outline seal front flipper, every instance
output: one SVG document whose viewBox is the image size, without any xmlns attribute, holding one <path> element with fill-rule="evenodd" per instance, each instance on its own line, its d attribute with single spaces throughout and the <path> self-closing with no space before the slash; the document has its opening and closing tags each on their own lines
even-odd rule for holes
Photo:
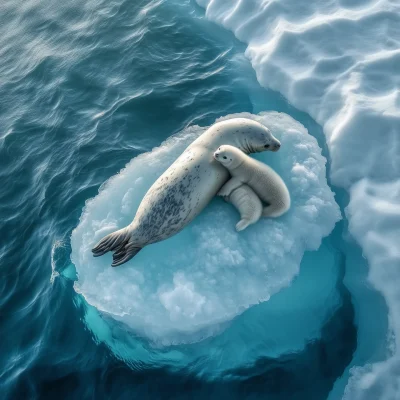
<svg viewBox="0 0 400 400">
<path fill-rule="evenodd" d="M 242 185 L 242 182 L 236 178 L 231 178 L 224 184 L 217 194 L 217 196 L 225 197 L 229 197 L 233 191 Z"/>
<path fill-rule="evenodd" d="M 128 227 L 119 230 L 115 232 L 111 233 L 100 240 L 92 250 L 93 256 L 96 257 L 100 256 L 110 251 L 114 251 L 121 247 L 126 245 L 130 238 L 130 233 Z"/>
<path fill-rule="evenodd" d="M 116 267 L 126 262 L 135 256 L 142 248 L 142 247 L 135 246 L 133 243 L 129 243 L 125 245 L 124 245 L 117 250 L 113 255 L 113 261 L 111 265 L 112 267 Z"/>
</svg>

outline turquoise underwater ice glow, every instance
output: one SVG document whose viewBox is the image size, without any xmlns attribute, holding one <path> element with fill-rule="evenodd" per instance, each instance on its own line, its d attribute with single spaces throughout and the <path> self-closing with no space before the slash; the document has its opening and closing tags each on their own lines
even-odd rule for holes
<svg viewBox="0 0 400 400">
<path fill-rule="evenodd" d="M 206 10 L 206 16 L 234 33 L 236 37 L 246 44 L 246 54 L 257 74 L 261 86 L 279 91 L 295 106 L 309 113 L 322 127 L 331 158 L 330 175 L 333 183 L 348 192 L 348 205 L 346 212 L 350 236 L 361 246 L 363 258 L 357 257 L 357 263 L 349 267 L 346 281 L 356 307 L 356 317 L 358 328 L 358 348 L 352 363 L 332 394 L 332 398 L 342 397 L 344 385 L 344 399 L 349 400 L 391 399 L 400 397 L 399 385 L 400 357 L 399 347 L 400 328 L 398 287 L 400 282 L 398 240 L 400 232 L 400 172 L 399 153 L 400 107 L 398 86 L 400 81 L 400 2 L 388 0 L 342 0 L 305 2 L 296 0 L 252 1 L 197 0 Z M 371 287 L 379 292 L 379 296 L 370 298 Z M 348 251 L 348 256 L 353 260 L 354 251 Z"/>
<path fill-rule="evenodd" d="M 93 257 L 91 250 L 96 242 L 104 235 L 128 225 L 148 188 L 206 128 L 192 126 L 169 139 L 159 147 L 134 159 L 120 173 L 105 184 L 97 197 L 87 203 L 79 225 L 72 233 L 72 260 L 79 274 L 74 288 L 91 304 L 103 312 L 124 323 L 136 332 L 158 345 L 191 343 L 215 335 L 227 323 L 251 306 L 269 300 L 271 296 L 290 284 L 298 272 L 301 259 L 305 250 L 318 250 L 323 237 L 329 234 L 340 217 L 339 208 L 326 181 L 325 160 L 315 139 L 299 124 L 283 113 L 270 112 L 257 116 L 250 114 L 236 114 L 225 118 L 240 117 L 252 118 L 266 125 L 283 145 L 278 153 L 265 152 L 256 156 L 275 168 L 286 182 L 292 197 L 291 211 L 279 219 L 263 219 L 256 225 L 239 234 L 233 229 L 238 217 L 237 213 L 220 199 L 215 199 L 193 223 L 172 238 L 144 248 L 126 268 L 110 268 L 111 254 L 98 259 Z"/>
<path fill-rule="evenodd" d="M 1 317 L 0 385 L 3 398 L 86 398 L 257 399 L 325 399 L 333 388 L 340 399 L 346 383 L 333 386 L 351 364 L 357 343 L 358 306 L 344 283 L 361 259 L 357 245 L 342 240 L 347 233 L 346 221 L 340 221 L 336 201 L 343 211 L 347 199 L 338 191 L 334 201 L 319 148 L 331 164 L 321 129 L 310 117 L 294 108 L 279 94 L 261 87 L 249 62 L 244 58 L 244 46 L 231 34 L 204 18 L 204 11 L 191 1 L 98 1 L 61 3 L 51 0 L 40 2 L 6 3 L 0 16 L 1 49 L 0 159 L 3 188 L 0 193 L 1 243 L 0 260 L 3 270 L 0 301 Z M 173 160 L 183 142 L 157 159 L 157 148 L 166 140 L 187 140 L 220 117 L 246 112 L 255 115 L 269 111 L 285 113 L 286 136 L 291 128 L 308 136 L 305 152 L 295 151 L 297 133 L 283 152 L 288 158 L 273 165 L 279 170 L 287 162 L 291 169 L 287 177 L 294 186 L 294 163 L 299 161 L 298 172 L 304 185 L 322 186 L 322 192 L 314 191 L 315 199 L 326 199 L 326 205 L 310 210 L 294 211 L 306 232 L 295 231 L 291 237 L 294 251 L 274 264 L 270 253 L 280 247 L 258 245 L 255 263 L 239 263 L 234 273 L 218 274 L 219 284 L 224 283 L 229 297 L 204 285 L 198 296 L 228 299 L 241 286 L 239 298 L 214 313 L 216 320 L 203 318 L 197 328 L 193 307 L 186 309 L 177 330 L 167 314 L 158 314 L 164 331 L 149 318 L 146 325 L 130 323 L 104 309 L 124 313 L 129 302 L 114 280 L 118 273 L 131 275 L 132 283 L 146 292 L 152 279 L 161 287 L 163 275 L 157 276 L 157 260 L 150 247 L 140 257 L 146 281 L 137 280 L 138 269 L 132 264 L 112 270 L 104 267 L 105 274 L 115 274 L 101 282 L 90 266 L 103 265 L 80 262 L 93 235 L 92 225 L 80 221 L 83 210 L 90 210 L 88 221 L 106 216 L 102 200 L 108 188 L 98 193 L 100 186 L 112 177 L 125 179 L 117 173 L 131 161 L 133 166 L 151 154 L 159 161 L 160 172 L 169 159 Z M 237 217 L 232 207 L 217 200 L 180 236 L 156 245 L 170 268 L 163 303 L 174 306 L 181 299 L 195 306 L 201 298 L 192 294 L 213 271 L 212 261 L 197 281 L 191 259 L 186 260 L 186 267 L 194 276 L 174 276 L 179 260 L 180 239 L 188 247 L 200 245 L 201 232 L 227 232 L 221 247 L 244 251 L 244 243 L 230 233 Z M 361 286 L 360 291 L 381 318 L 369 343 L 374 348 L 387 324 L 385 308 L 371 289 Z M 146 174 L 137 184 L 141 193 L 117 193 L 125 198 L 124 207 L 110 203 L 127 220 L 152 178 Z M 246 233 L 248 237 L 297 226 L 289 220 L 254 227 Z M 138 305 L 141 319 L 158 309 L 144 291 Z M 308 158 L 317 160 L 318 173 L 316 182 L 301 169 Z M 262 272 L 260 265 L 268 260 L 268 276 L 254 280 Z M 298 191 L 294 199 L 302 208 L 307 200 Z M 84 297 L 92 287 L 92 297 Z M 264 302 L 256 303 L 265 292 Z"/>
</svg>

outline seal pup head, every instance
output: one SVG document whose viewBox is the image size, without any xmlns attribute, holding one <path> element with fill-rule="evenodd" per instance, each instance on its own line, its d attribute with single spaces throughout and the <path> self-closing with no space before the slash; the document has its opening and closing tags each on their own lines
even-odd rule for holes
<svg viewBox="0 0 400 400">
<path fill-rule="evenodd" d="M 243 156 L 243 152 L 239 149 L 233 146 L 229 145 L 221 145 L 214 153 L 214 159 L 220 163 L 229 170 L 232 170 L 240 166 L 244 162 Z"/>
<path fill-rule="evenodd" d="M 281 145 L 280 141 L 274 137 L 270 130 L 265 126 L 258 122 L 247 118 L 235 118 L 222 121 L 214 125 L 216 130 L 221 134 L 221 139 L 226 140 L 225 143 L 229 143 L 237 147 L 247 154 L 251 153 L 267 151 L 277 151 L 280 149 Z"/>
</svg>

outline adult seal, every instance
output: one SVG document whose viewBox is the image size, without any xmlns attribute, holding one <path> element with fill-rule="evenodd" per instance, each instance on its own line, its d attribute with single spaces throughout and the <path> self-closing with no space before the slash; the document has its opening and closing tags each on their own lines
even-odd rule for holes
<svg viewBox="0 0 400 400">
<path fill-rule="evenodd" d="M 216 149 L 223 144 L 229 144 L 238 148 L 247 154 L 256 152 L 280 150 L 280 142 L 273 136 L 268 128 L 258 122 L 244 118 L 236 118 L 216 123 L 212 126 L 191 144 L 186 149 L 179 157 L 157 180 L 148 191 L 140 204 L 132 223 L 126 227 L 104 237 L 92 250 L 94 257 L 103 255 L 109 251 L 114 251 L 112 267 L 123 264 L 132 258 L 146 245 L 167 239 L 180 231 L 194 219 L 205 207 L 229 178 L 229 171 L 214 159 L 213 155 Z"/>
</svg>

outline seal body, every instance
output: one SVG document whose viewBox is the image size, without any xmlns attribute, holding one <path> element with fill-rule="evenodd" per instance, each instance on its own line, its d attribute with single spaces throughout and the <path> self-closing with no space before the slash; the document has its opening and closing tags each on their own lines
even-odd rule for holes
<svg viewBox="0 0 400 400">
<path fill-rule="evenodd" d="M 280 143 L 265 126 L 255 121 L 244 118 L 236 118 L 216 123 L 212 126 L 191 144 L 181 155 L 158 179 L 147 192 L 140 204 L 134 219 L 130 225 L 103 238 L 92 250 L 94 256 L 100 256 L 109 251 L 114 251 L 112 267 L 125 263 L 146 245 L 167 239 L 180 231 L 198 215 L 216 194 L 229 177 L 228 171 L 214 159 L 213 152 L 221 145 L 227 143 L 237 147 L 246 153 L 258 152 L 267 150 L 276 151 L 280 149 Z"/>
<path fill-rule="evenodd" d="M 234 205 L 239 212 L 241 217 L 240 221 L 236 225 L 236 229 L 238 232 L 246 229 L 249 225 L 253 224 L 259 220 L 262 214 L 263 208 L 262 202 L 253 190 L 249 186 L 245 185 L 241 185 L 230 193 L 228 197 L 225 197 L 225 199 Z"/>
<path fill-rule="evenodd" d="M 221 189 L 217 194 L 224 197 L 230 196 L 234 190 L 245 184 L 252 188 L 261 201 L 267 204 L 263 209 L 262 216 L 267 217 L 278 217 L 287 212 L 290 207 L 290 195 L 286 185 L 280 176 L 271 168 L 265 164 L 250 157 L 238 148 L 231 145 L 224 145 L 219 147 L 214 154 L 214 158 L 222 164 L 231 173 L 231 178 Z"/>
</svg>

